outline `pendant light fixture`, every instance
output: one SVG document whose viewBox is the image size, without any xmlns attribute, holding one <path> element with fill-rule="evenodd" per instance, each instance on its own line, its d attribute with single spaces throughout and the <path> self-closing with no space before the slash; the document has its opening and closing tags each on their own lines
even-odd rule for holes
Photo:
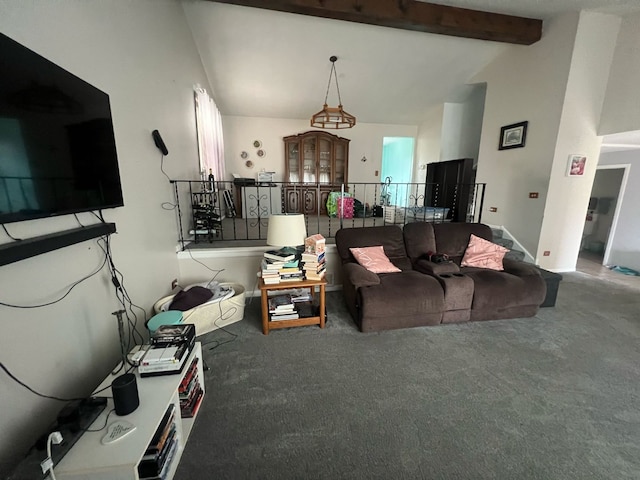
<svg viewBox="0 0 640 480">
<path fill-rule="evenodd" d="M 330 58 L 332 65 L 323 108 L 321 111 L 313 115 L 310 122 L 312 127 L 328 129 L 339 129 L 352 128 L 356 123 L 356 118 L 352 115 L 343 110 L 335 65 L 337 57 L 332 55 Z M 338 96 L 338 107 L 329 107 L 327 101 L 332 77 L 334 77 Z"/>
</svg>

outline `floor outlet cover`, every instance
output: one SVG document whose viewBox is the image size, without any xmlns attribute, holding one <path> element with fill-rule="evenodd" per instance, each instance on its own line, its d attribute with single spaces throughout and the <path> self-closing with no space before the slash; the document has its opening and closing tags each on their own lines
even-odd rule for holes
<svg viewBox="0 0 640 480">
<path fill-rule="evenodd" d="M 120 420 L 113 423 L 108 427 L 107 432 L 101 439 L 101 443 L 105 445 L 115 442 L 120 439 L 132 432 L 137 428 L 134 425 L 124 420 Z"/>
</svg>

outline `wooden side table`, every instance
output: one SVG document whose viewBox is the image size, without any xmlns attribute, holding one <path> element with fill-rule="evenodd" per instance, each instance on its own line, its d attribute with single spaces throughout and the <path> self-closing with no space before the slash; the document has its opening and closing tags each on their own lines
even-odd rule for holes
<svg viewBox="0 0 640 480">
<path fill-rule="evenodd" d="M 261 277 L 259 284 L 259 288 L 261 292 L 262 322 L 263 334 L 268 335 L 269 331 L 274 329 L 313 325 L 318 325 L 323 329 L 325 325 L 325 292 L 326 280 L 305 280 L 293 282 L 286 282 L 275 284 L 266 285 Z M 316 293 L 316 287 L 318 287 L 319 305 L 319 315 L 315 316 L 296 319 L 271 321 L 269 317 L 268 296 L 268 292 L 278 290 L 301 289 L 299 288 L 309 289 L 313 298 Z"/>
</svg>

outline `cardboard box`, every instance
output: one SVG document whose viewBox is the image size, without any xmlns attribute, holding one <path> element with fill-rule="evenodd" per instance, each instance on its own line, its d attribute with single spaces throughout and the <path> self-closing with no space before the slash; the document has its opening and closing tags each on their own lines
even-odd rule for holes
<svg viewBox="0 0 640 480">
<path fill-rule="evenodd" d="M 324 252 L 326 244 L 326 239 L 320 234 L 315 234 L 310 236 L 305 239 L 305 252 L 314 253 L 318 254 Z"/>
</svg>

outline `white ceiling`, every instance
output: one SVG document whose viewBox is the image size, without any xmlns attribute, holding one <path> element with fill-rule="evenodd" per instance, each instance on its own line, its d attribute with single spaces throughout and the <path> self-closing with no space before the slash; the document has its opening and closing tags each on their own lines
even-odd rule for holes
<svg viewBox="0 0 640 480">
<path fill-rule="evenodd" d="M 422 123 L 430 109 L 443 103 L 463 101 L 473 87 L 466 84 L 470 79 L 508 46 L 500 43 L 416 32 L 203 1 L 188 0 L 182 3 L 221 112 L 226 115 L 306 119 L 321 109 L 325 97 L 331 64 L 328 57 L 335 54 L 340 91 L 345 110 L 357 117 L 358 122 L 414 125 Z M 543 19 L 565 12 L 586 9 L 621 15 L 640 12 L 640 0 L 429 0 L 433 3 Z M 605 143 L 640 146 L 640 133 L 631 137 L 620 135 L 606 137 Z M 337 105 L 335 81 L 331 86 L 327 103 Z"/>
</svg>

